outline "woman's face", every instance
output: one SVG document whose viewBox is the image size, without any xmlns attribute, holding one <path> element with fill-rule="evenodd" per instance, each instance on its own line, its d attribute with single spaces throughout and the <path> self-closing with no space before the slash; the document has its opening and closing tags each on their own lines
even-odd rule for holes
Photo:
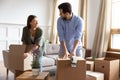
<svg viewBox="0 0 120 80">
<path fill-rule="evenodd" d="M 38 20 L 39 19 L 35 18 L 30 22 L 31 27 L 34 28 L 38 27 Z"/>
</svg>

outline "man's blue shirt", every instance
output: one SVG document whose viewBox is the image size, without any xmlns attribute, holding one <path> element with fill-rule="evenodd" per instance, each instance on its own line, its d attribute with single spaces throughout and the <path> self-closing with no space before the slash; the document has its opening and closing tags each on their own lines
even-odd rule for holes
<svg viewBox="0 0 120 80">
<path fill-rule="evenodd" d="M 71 19 L 69 20 L 63 20 L 62 17 L 59 17 L 57 23 L 57 28 L 60 42 L 63 41 L 65 41 L 66 45 L 67 48 L 70 53 L 72 51 L 74 46 L 74 42 L 75 40 L 79 40 L 80 41 L 80 45 L 79 43 L 78 47 L 76 51 L 76 54 L 78 54 L 80 49 L 82 48 L 81 38 L 83 33 L 82 34 L 83 26 L 83 19 L 74 15 L 73 15 Z M 61 51 L 63 52 L 62 48 L 62 46 L 60 50 Z"/>
</svg>

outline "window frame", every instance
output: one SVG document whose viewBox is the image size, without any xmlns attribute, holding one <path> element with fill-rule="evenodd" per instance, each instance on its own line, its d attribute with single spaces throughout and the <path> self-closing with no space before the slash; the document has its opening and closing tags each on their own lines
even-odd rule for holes
<svg viewBox="0 0 120 80">
<path fill-rule="evenodd" d="M 111 47 L 112 35 L 115 34 L 120 34 L 120 28 L 113 28 L 112 23 L 112 10 L 113 12 L 112 7 L 111 8 L 111 22 L 111 23 L 110 36 L 108 46 L 108 51 L 111 51 L 120 52 L 120 49 L 113 48 Z M 119 1 L 120 3 L 120 0 L 112 0 L 112 2 L 111 6 L 114 4 L 114 3 Z"/>
<path fill-rule="evenodd" d="M 113 33 L 114 34 L 120 34 L 120 28 L 113 28 L 115 29 L 111 28 L 110 35 L 110 37 L 108 47 L 108 51 L 113 51 L 120 52 L 120 49 L 111 48 L 111 42 Z"/>
</svg>

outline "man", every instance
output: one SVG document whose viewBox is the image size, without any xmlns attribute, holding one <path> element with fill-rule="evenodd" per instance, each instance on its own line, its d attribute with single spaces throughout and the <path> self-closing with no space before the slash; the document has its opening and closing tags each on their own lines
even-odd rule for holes
<svg viewBox="0 0 120 80">
<path fill-rule="evenodd" d="M 78 56 L 83 57 L 82 50 L 82 45 L 81 41 L 82 33 L 83 26 L 83 22 L 82 18 L 75 16 L 72 12 L 71 4 L 66 2 L 67 3 L 63 3 L 58 6 L 58 8 L 60 12 L 60 16 L 57 21 L 57 26 L 58 34 L 60 42 L 60 52 L 59 57 L 64 58 L 75 56 Z"/>
</svg>

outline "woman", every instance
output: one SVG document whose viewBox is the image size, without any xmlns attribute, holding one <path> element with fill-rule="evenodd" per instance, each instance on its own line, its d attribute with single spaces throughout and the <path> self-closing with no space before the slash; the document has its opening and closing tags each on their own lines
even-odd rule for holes
<svg viewBox="0 0 120 80">
<path fill-rule="evenodd" d="M 22 41 L 24 45 L 28 46 L 32 45 L 32 48 L 30 50 L 26 50 L 28 51 L 24 53 L 24 55 L 25 59 L 28 55 L 33 53 L 35 51 L 33 50 L 39 49 L 40 51 L 39 55 L 40 55 L 39 59 L 40 67 L 40 71 L 42 71 L 42 63 L 43 49 L 43 45 L 44 47 L 42 40 L 42 36 L 43 32 L 38 26 L 38 20 L 36 16 L 34 15 L 29 15 L 27 21 L 27 26 L 26 26 L 23 28 Z"/>
</svg>

